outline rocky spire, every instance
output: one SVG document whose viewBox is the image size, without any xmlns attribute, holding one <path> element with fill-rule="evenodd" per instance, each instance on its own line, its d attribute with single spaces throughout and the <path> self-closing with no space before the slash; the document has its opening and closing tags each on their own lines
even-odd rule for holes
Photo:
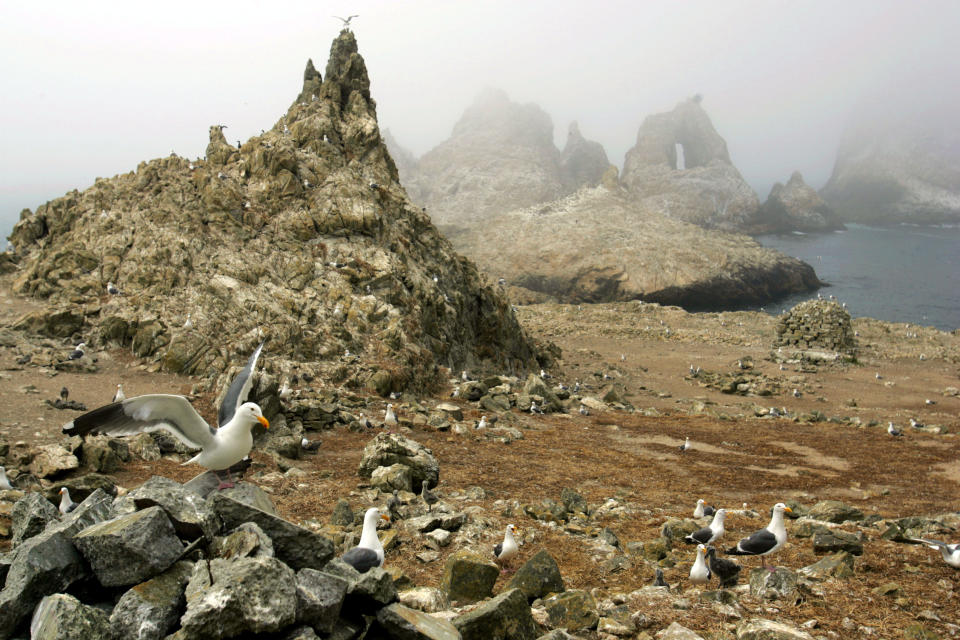
<svg viewBox="0 0 960 640">
<path fill-rule="evenodd" d="M 583 186 L 597 186 L 610 165 L 602 145 L 598 142 L 586 140 L 579 130 L 578 122 L 574 121 L 569 125 L 567 142 L 561 154 L 560 163 L 564 181 L 568 191 L 573 191 Z"/>
<path fill-rule="evenodd" d="M 209 142 L 206 151 L 206 159 L 212 163 L 224 164 L 228 161 L 231 155 L 237 151 L 237 149 L 229 145 L 223 133 L 223 125 L 212 125 L 209 129 Z"/>
<path fill-rule="evenodd" d="M 311 102 L 317 99 L 321 93 L 322 79 L 320 74 L 314 66 L 312 59 L 308 59 L 303 78 L 303 88 L 297 99 L 297 102 Z"/>
<path fill-rule="evenodd" d="M 376 107 L 371 99 L 369 88 L 370 83 L 364 60 L 359 54 L 356 40 L 353 32 L 344 28 L 332 44 L 326 70 L 326 80 L 323 85 L 326 93 L 342 108 L 346 107 L 353 93 L 357 92 L 368 104 L 372 111 Z"/>
</svg>

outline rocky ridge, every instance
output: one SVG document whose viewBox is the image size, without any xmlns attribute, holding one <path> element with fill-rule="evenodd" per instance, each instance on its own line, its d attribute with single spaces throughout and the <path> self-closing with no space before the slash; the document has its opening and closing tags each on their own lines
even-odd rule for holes
<svg viewBox="0 0 960 640">
<path fill-rule="evenodd" d="M 131 346 L 137 356 L 151 358 L 171 372 L 217 376 L 264 338 L 277 367 L 381 392 L 430 387 L 441 379 L 440 366 L 516 370 L 536 366 L 536 348 L 516 322 L 506 299 L 483 283 L 475 267 L 455 252 L 421 209 L 409 203 L 380 134 L 366 69 L 352 33 L 345 29 L 333 42 L 324 78 L 308 61 L 302 90 L 285 115 L 270 129 L 236 147 L 228 143 L 220 126 L 212 127 L 204 161 L 172 156 L 141 163 L 135 171 L 103 180 L 23 213 L 11 236 L 20 264 L 14 290 L 45 300 L 49 311 L 20 323 L 48 336 L 86 341 L 88 346 Z M 117 296 L 104 292 L 109 281 L 121 290 Z M 193 329 L 184 328 L 189 313 Z"/>
<path fill-rule="evenodd" d="M 716 131 L 701 104 L 700 98 L 696 96 L 678 104 L 672 111 L 648 116 L 639 129 L 635 146 L 626 153 L 620 182 L 631 191 L 642 205 L 669 217 L 709 228 L 717 228 L 729 231 L 752 232 L 760 205 L 756 195 L 732 163 L 724 140 Z"/>
<path fill-rule="evenodd" d="M 790 292 L 812 290 L 821 285 L 812 268 L 804 262 L 760 246 L 745 236 L 705 230 L 698 226 L 672 219 L 650 208 L 619 187 L 585 188 L 564 199 L 489 216 L 485 225 L 462 230 L 449 236 L 456 247 L 494 278 L 504 278 L 511 288 L 511 296 L 522 301 L 551 299 L 567 302 L 589 302 L 639 300 L 679 305 L 689 309 L 722 308 L 732 305 L 760 303 Z"/>
<path fill-rule="evenodd" d="M 835 213 L 812 187 L 806 184 L 800 172 L 794 172 L 786 184 L 777 183 L 773 186 L 767 199 L 762 206 L 758 215 L 756 233 L 784 233 L 793 231 L 810 232 L 821 232 L 837 230 L 845 228 Z"/>
</svg>

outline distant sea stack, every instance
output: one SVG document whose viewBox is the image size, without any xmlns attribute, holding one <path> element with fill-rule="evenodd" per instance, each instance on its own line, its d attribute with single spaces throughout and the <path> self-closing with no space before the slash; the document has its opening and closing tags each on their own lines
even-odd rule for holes
<svg viewBox="0 0 960 640">
<path fill-rule="evenodd" d="M 191 160 L 174 155 L 141 163 L 136 171 L 106 179 L 25 212 L 10 237 L 22 259 L 14 290 L 46 300 L 45 317 L 62 318 L 63 337 L 81 338 L 90 346 L 124 346 L 170 371 L 207 376 L 220 375 L 264 339 L 266 366 L 380 392 L 429 389 L 445 378 L 441 367 L 519 371 L 537 366 L 537 349 L 517 322 L 505 298 L 483 282 L 475 266 L 456 252 L 423 211 L 408 200 L 380 133 L 365 64 L 352 32 L 345 30 L 333 42 L 324 77 L 308 62 L 302 92 L 269 131 L 233 147 L 218 126 L 211 127 L 206 160 Z M 115 282 L 122 295 L 107 295 L 106 282 Z M 183 328 L 189 313 L 193 328 Z"/>
<path fill-rule="evenodd" d="M 669 217 L 705 227 L 733 231 L 752 231 L 760 205 L 757 196 L 731 162 L 724 139 L 718 134 L 701 105 L 701 97 L 695 96 L 678 104 L 672 111 L 648 116 L 640 127 L 635 146 L 626 153 L 621 181 L 645 208 L 653 209 Z"/>
<path fill-rule="evenodd" d="M 956 126 L 956 110 L 946 113 L 860 113 L 844 132 L 831 178 L 821 191 L 822 196 L 844 221 L 872 224 L 960 224 L 960 133 Z M 874 110 L 883 110 L 883 105 L 872 105 Z"/>
<path fill-rule="evenodd" d="M 442 227 L 481 225 L 486 216 L 559 198 L 586 184 L 596 184 L 609 165 L 600 143 L 585 141 L 576 126 L 571 127 L 570 138 L 563 152 L 557 149 L 553 141 L 553 124 L 551 118 L 538 105 L 513 103 L 503 91 L 489 89 L 480 93 L 456 124 L 450 137 L 420 158 L 415 175 L 408 186 L 413 200 L 424 206 L 435 223 Z"/>
<path fill-rule="evenodd" d="M 567 303 L 624 301 L 637 299 L 681 306 L 689 310 L 720 309 L 763 303 L 787 294 L 814 290 L 821 285 L 810 264 L 760 246 L 750 237 L 701 228 L 645 208 L 630 194 L 615 184 L 581 189 L 566 198 L 489 216 L 485 224 L 461 230 L 450 238 L 459 251 L 471 258 L 493 279 L 503 278 L 513 299 L 523 302 L 554 300 Z"/>
<path fill-rule="evenodd" d="M 753 233 L 783 233 L 795 231 L 808 232 L 826 232 L 845 228 L 835 213 L 812 187 L 806 184 L 800 172 L 794 172 L 786 184 L 776 183 L 771 190 L 757 217 Z"/>
</svg>

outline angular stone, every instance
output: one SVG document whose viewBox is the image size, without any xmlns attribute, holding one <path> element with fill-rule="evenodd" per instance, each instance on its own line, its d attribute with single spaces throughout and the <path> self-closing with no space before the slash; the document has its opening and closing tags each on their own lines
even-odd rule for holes
<svg viewBox="0 0 960 640">
<path fill-rule="evenodd" d="M 276 557 L 272 542 L 259 526 L 252 522 L 248 522 L 239 526 L 226 536 L 215 538 L 212 551 L 217 556 L 224 559 L 235 557 Z"/>
<path fill-rule="evenodd" d="M 911 624 L 904 630 L 904 640 L 940 640 L 940 636 L 933 631 L 928 629 L 921 624 Z"/>
<path fill-rule="evenodd" d="M 701 528 L 701 527 L 694 519 L 683 519 L 669 518 L 662 526 L 661 530 L 662 536 L 672 541 L 680 541 L 686 536 Z"/>
<path fill-rule="evenodd" d="M 11 515 L 12 523 L 12 536 L 11 543 L 14 547 L 24 540 L 42 532 L 49 523 L 59 520 L 61 514 L 57 508 L 41 494 L 36 492 L 26 494 L 14 504 Z"/>
<path fill-rule="evenodd" d="M 841 551 L 825 557 L 813 564 L 798 570 L 799 574 L 809 578 L 821 580 L 828 577 L 841 578 L 846 578 L 854 575 L 854 557 L 849 553 L 845 551 Z"/>
<path fill-rule="evenodd" d="M 306 624 L 322 633 L 330 633 L 336 625 L 350 583 L 342 577 L 308 568 L 299 571 L 296 575 L 297 612 L 296 617 L 298 623 Z"/>
<path fill-rule="evenodd" d="M 595 628 L 599 619 L 596 609 L 596 602 L 589 592 L 582 590 L 569 590 L 543 600 L 543 606 L 548 615 L 550 627 L 563 628 L 571 632 Z"/>
<path fill-rule="evenodd" d="M 377 623 L 388 637 L 406 640 L 460 640 L 461 636 L 455 626 L 448 621 L 408 607 L 398 603 L 394 603 L 377 611 Z"/>
<path fill-rule="evenodd" d="M 272 515 L 277 515 L 276 508 L 268 494 L 259 487 L 253 484 L 245 482 L 236 482 L 234 487 L 220 490 L 216 488 L 220 481 L 214 473 L 208 471 L 186 483 L 184 487 L 197 492 L 209 501 L 213 495 L 225 496 L 238 502 L 260 510 Z"/>
<path fill-rule="evenodd" d="M 835 553 L 839 551 L 845 551 L 853 555 L 858 556 L 863 555 L 863 544 L 858 537 L 852 534 L 841 531 L 831 531 L 827 532 L 817 532 L 813 537 L 813 551 L 818 554 L 829 553 Z"/>
<path fill-rule="evenodd" d="M 578 640 L 563 629 L 556 629 L 538 637 L 537 640 Z"/>
<path fill-rule="evenodd" d="M 399 602 L 407 607 L 428 613 L 438 612 L 449 608 L 449 601 L 444 592 L 439 589 L 431 587 L 419 587 L 398 592 Z"/>
<path fill-rule="evenodd" d="M 116 496 L 117 492 L 115 479 L 113 477 L 97 473 L 90 473 L 79 476 L 71 477 L 63 480 L 57 485 L 67 487 L 73 500 L 79 503 L 98 489 L 111 496 Z"/>
<path fill-rule="evenodd" d="M 30 473 L 40 478 L 49 478 L 79 468 L 80 464 L 78 458 L 61 445 L 39 445 L 34 457 L 29 466 Z"/>
<path fill-rule="evenodd" d="M 154 461 L 159 460 L 162 456 L 161 450 L 154 439 L 149 433 L 139 433 L 129 439 L 128 446 L 132 454 L 146 461 Z"/>
<path fill-rule="evenodd" d="M 101 640 L 109 636 L 108 615 L 100 609 L 85 605 L 71 595 L 63 594 L 44 596 L 34 613 L 30 625 L 31 640 Z"/>
<path fill-rule="evenodd" d="M 120 598 L 110 615 L 110 627 L 117 638 L 135 638 L 139 640 L 160 640 L 164 638 L 176 628 L 185 601 L 184 594 L 186 585 L 193 571 L 193 563 L 181 561 L 174 564 L 166 571 L 126 591 Z"/>
<path fill-rule="evenodd" d="M 812 640 L 812 636 L 798 628 L 782 623 L 764 619 L 752 619 L 740 623 L 737 628 L 736 633 L 737 640 Z"/>
<path fill-rule="evenodd" d="M 452 540 L 453 534 L 445 529 L 439 529 L 439 528 L 425 534 L 429 544 L 435 545 L 435 548 L 440 548 L 448 546 Z"/>
<path fill-rule="evenodd" d="M 112 508 L 113 500 L 106 492 L 98 488 L 91 493 L 71 512 L 62 518 L 60 522 L 49 525 L 48 530 L 55 530 L 71 538 L 81 531 L 95 524 L 106 521 L 112 517 Z"/>
<path fill-rule="evenodd" d="M 430 513 L 422 516 L 406 519 L 404 522 L 404 526 L 409 529 L 421 533 L 426 533 L 434 530 L 440 527 L 442 523 L 442 517 L 439 513 L 435 514 Z"/>
<path fill-rule="evenodd" d="M 398 463 L 411 468 L 412 491 L 420 492 L 424 480 L 429 481 L 431 487 L 436 486 L 439 480 L 439 464 L 430 449 L 415 441 L 399 434 L 381 432 L 366 445 L 358 470 L 358 476 L 370 479 L 374 470 L 380 467 L 387 467 Z"/>
<path fill-rule="evenodd" d="M 120 586 L 136 584 L 163 572 L 177 560 L 184 549 L 163 509 L 159 507 L 152 507 L 148 509 L 89 526 L 74 537 L 73 542 L 92 568 L 99 582 L 104 586 Z"/>
<path fill-rule="evenodd" d="M 8 640 L 44 596 L 62 591 L 85 575 L 83 560 L 65 535 L 56 531 L 48 531 L 27 540 L 13 551 L 13 558 L 7 574 L 4 588 L 0 593 L 0 640 Z"/>
<path fill-rule="evenodd" d="M 540 550 L 523 565 L 516 572 L 507 585 L 507 589 L 517 588 L 530 600 L 543 597 L 551 593 L 559 593 L 564 591 L 564 583 L 558 566 L 554 558 L 545 550 Z"/>
<path fill-rule="evenodd" d="M 114 448 L 111 446 L 109 438 L 101 436 L 95 436 L 86 438 L 80 450 L 81 452 L 82 463 L 87 467 L 98 473 L 110 474 L 118 470 L 121 466 L 121 460 Z"/>
<path fill-rule="evenodd" d="M 237 501 L 221 492 L 212 494 L 210 504 L 221 520 L 225 529 L 231 530 L 246 522 L 255 522 L 272 540 L 277 558 L 296 571 L 305 568 L 322 569 L 333 556 L 334 550 L 332 542 L 322 536 L 259 509 Z"/>
<path fill-rule="evenodd" d="M 395 601 L 397 597 L 397 591 L 392 577 L 389 572 L 381 568 L 373 568 L 360 575 L 358 580 L 350 585 L 344 610 L 359 611 L 367 611 L 370 607 L 377 608 Z"/>
<path fill-rule="evenodd" d="M 219 530 L 220 525 L 215 513 L 201 497 L 174 481 L 160 476 L 153 476 L 146 482 L 129 493 L 126 498 L 133 502 L 138 511 L 154 506 L 160 506 L 166 513 L 179 536 L 188 540 L 193 540 L 201 536 L 210 541 Z"/>
<path fill-rule="evenodd" d="M 282 636 L 282 640 L 320 640 L 320 638 L 312 628 L 308 626 L 302 626 L 294 629 L 286 635 Z"/>
<path fill-rule="evenodd" d="M 374 487 L 386 492 L 390 492 L 394 490 L 403 491 L 412 491 L 412 471 L 410 467 L 399 463 L 386 467 L 379 467 L 372 472 L 371 477 L 371 485 Z"/>
<path fill-rule="evenodd" d="M 809 511 L 808 516 L 814 519 L 839 524 L 848 521 L 861 521 L 865 517 L 862 511 L 838 501 L 832 500 L 825 500 L 817 503 Z"/>
<path fill-rule="evenodd" d="M 561 501 L 568 512 L 573 513 L 582 513 L 586 514 L 588 511 L 588 506 L 585 498 L 572 489 L 566 488 L 561 489 Z"/>
<path fill-rule="evenodd" d="M 348 527 L 354 524 L 356 517 L 350 506 L 349 502 L 342 498 L 337 501 L 331 515 L 330 522 L 335 525 L 343 527 Z"/>
<path fill-rule="evenodd" d="M 674 621 L 664 630 L 657 634 L 657 640 L 704 640 L 703 637 Z"/>
<path fill-rule="evenodd" d="M 266 633 L 279 631 L 295 622 L 297 609 L 296 577 L 293 570 L 275 558 L 255 558 L 213 559 L 210 563 L 200 562 L 196 564 L 186 589 L 187 610 L 180 620 L 181 628 L 174 637 L 182 640 L 191 640 L 231 638 L 246 633 Z"/>
<path fill-rule="evenodd" d="M 798 582 L 796 574 L 789 570 L 782 567 L 778 567 L 772 572 L 764 568 L 758 568 L 751 571 L 749 583 L 751 596 L 771 600 L 778 599 L 793 599 L 796 595 Z"/>
<path fill-rule="evenodd" d="M 473 552 L 466 550 L 461 550 L 450 555 L 445 564 L 441 588 L 446 593 L 450 600 L 466 603 L 475 602 L 491 596 L 493 587 L 500 573 L 499 567 L 491 561 Z"/>
<path fill-rule="evenodd" d="M 525 596 L 517 589 L 511 589 L 484 603 L 472 610 L 453 619 L 452 623 L 460 633 L 463 640 L 533 640 L 538 636 L 537 626 L 533 618 Z"/>
</svg>

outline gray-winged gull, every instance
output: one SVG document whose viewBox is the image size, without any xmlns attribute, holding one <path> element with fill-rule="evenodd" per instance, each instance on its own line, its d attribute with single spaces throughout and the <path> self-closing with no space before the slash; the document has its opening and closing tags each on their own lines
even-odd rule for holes
<svg viewBox="0 0 960 640">
<path fill-rule="evenodd" d="M 681 453 L 685 453 L 688 450 L 692 448 L 691 442 L 689 437 L 686 437 L 685 442 L 681 445 L 678 447 Z"/>
<path fill-rule="evenodd" d="M 85 342 L 80 342 L 75 346 L 73 351 L 68 355 L 67 360 L 75 360 L 79 359 L 83 357 L 85 352 Z"/>
<path fill-rule="evenodd" d="M 512 524 L 508 524 L 505 529 L 504 538 L 502 542 L 495 545 L 493 551 L 495 559 L 501 564 L 505 565 L 511 561 L 519 552 L 519 548 L 513 534 L 517 530 L 516 526 Z"/>
<path fill-rule="evenodd" d="M 702 544 L 698 544 L 696 552 L 696 559 L 690 571 L 689 575 L 690 581 L 696 584 L 704 584 L 709 580 L 711 573 L 705 561 L 706 546 Z"/>
<path fill-rule="evenodd" d="M 5 468 L 2 466 L 0 466 L 0 490 L 12 490 L 13 488 L 6 474 Z"/>
<path fill-rule="evenodd" d="M 726 554 L 737 555 L 755 555 L 764 556 L 779 550 L 786 541 L 787 535 L 784 523 L 784 512 L 793 512 L 790 508 L 782 503 L 777 503 L 773 508 L 771 520 L 768 526 L 739 541 L 736 546 L 726 550 Z"/>
<path fill-rule="evenodd" d="M 936 540 L 924 538 L 918 538 L 913 541 L 928 545 L 932 549 L 939 550 L 946 564 L 952 567 L 960 569 L 960 543 L 950 544 Z"/>
<path fill-rule="evenodd" d="M 249 359 L 246 365 L 231 383 L 218 412 L 219 428 L 214 429 L 200 416 L 185 397 L 177 395 L 159 394 L 142 395 L 106 405 L 78 417 L 63 426 L 63 433 L 82 436 L 96 432 L 112 435 L 130 435 L 141 432 L 167 431 L 190 447 L 202 449 L 200 453 L 183 464 L 197 463 L 213 471 L 220 477 L 220 472 L 227 470 L 227 482 L 222 479 L 218 488 L 232 487 L 229 468 L 248 456 L 253 444 L 252 427 L 258 423 L 269 429 L 269 423 L 256 403 L 245 401 L 252 385 L 252 375 L 263 347 L 262 342 Z"/>
<path fill-rule="evenodd" d="M 393 405 L 388 403 L 385 411 L 384 424 L 391 432 L 396 429 L 398 425 L 398 421 L 395 413 L 393 410 Z"/>
<path fill-rule="evenodd" d="M 115 394 L 112 400 L 113 403 L 122 402 L 126 399 L 126 397 L 122 387 L 122 383 L 118 383 Z"/>
<path fill-rule="evenodd" d="M 713 506 L 707 505 L 704 499 L 698 499 L 693 515 L 694 518 L 699 518 L 711 516 L 715 514 L 716 510 Z"/>
<path fill-rule="evenodd" d="M 893 422 L 889 420 L 887 431 L 891 436 L 903 436 L 903 431 L 895 426 Z"/>
<path fill-rule="evenodd" d="M 694 532 L 683 539 L 688 543 L 693 544 L 709 544 L 719 539 L 724 533 L 724 521 L 726 514 L 726 510 L 721 508 L 717 510 L 710 525 Z"/>
<path fill-rule="evenodd" d="M 359 572 L 364 573 L 375 567 L 382 567 L 384 560 L 384 551 L 377 533 L 377 525 L 381 519 L 389 521 L 389 516 L 380 514 L 378 508 L 374 507 L 366 511 L 364 518 L 361 536 L 358 545 L 344 554 L 341 559 Z"/>
<path fill-rule="evenodd" d="M 66 487 L 62 487 L 59 492 L 61 499 L 59 506 L 59 511 L 65 515 L 73 511 L 78 505 L 74 502 L 72 500 Z"/>
</svg>

